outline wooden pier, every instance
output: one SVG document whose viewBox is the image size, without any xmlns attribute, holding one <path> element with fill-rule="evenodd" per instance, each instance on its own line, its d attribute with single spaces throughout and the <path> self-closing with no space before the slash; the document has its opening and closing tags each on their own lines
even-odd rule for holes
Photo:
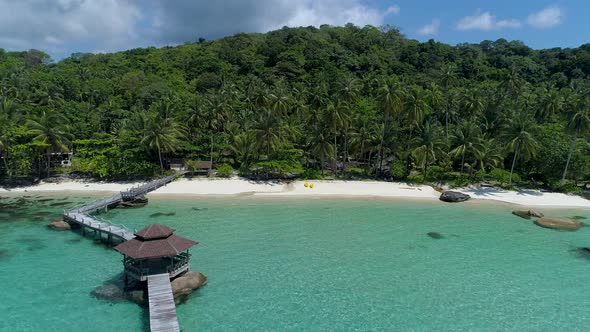
<svg viewBox="0 0 590 332">
<path fill-rule="evenodd" d="M 84 234 L 85 228 L 89 228 L 100 236 L 105 234 L 108 241 L 119 240 L 126 241 L 134 238 L 134 232 L 122 225 L 115 225 L 108 221 L 99 219 L 90 215 L 92 213 L 103 210 L 105 211 L 123 201 L 132 201 L 175 180 L 176 175 L 171 175 L 166 177 L 146 183 L 109 197 L 89 203 L 85 205 L 68 211 L 64 211 L 64 221 L 81 226 Z"/>
<path fill-rule="evenodd" d="M 106 240 L 110 243 L 119 242 L 125 242 L 136 238 L 135 232 L 122 225 L 117 225 L 89 214 L 99 211 L 106 210 L 115 206 L 122 201 L 132 201 L 175 180 L 176 175 L 171 175 L 164 178 L 149 182 L 112 196 L 88 204 L 71 210 L 65 211 L 63 217 L 64 221 L 81 227 L 83 235 L 89 230 L 102 239 L 106 236 Z M 171 286 L 170 277 L 169 273 L 147 275 L 150 318 L 150 331 L 180 331 L 179 325 L 177 320 L 175 304 Z M 188 263 L 186 263 L 186 268 L 188 271 Z"/>
<path fill-rule="evenodd" d="M 168 273 L 153 275 L 148 276 L 149 315 L 150 317 L 150 330 L 154 332 L 167 331 L 165 332 L 176 331 L 180 331 L 176 313 L 176 309 L 169 276 Z"/>
</svg>

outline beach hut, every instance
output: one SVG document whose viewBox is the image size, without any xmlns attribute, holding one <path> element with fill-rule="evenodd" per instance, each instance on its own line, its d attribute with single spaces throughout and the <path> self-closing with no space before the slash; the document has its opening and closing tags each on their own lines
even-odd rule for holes
<svg viewBox="0 0 590 332">
<path fill-rule="evenodd" d="M 124 265 L 125 280 L 126 284 L 129 278 L 136 281 L 146 281 L 149 275 L 168 273 L 169 277 L 172 278 L 181 275 L 190 270 L 190 257 L 189 248 L 199 243 L 194 241 L 174 234 L 175 230 L 164 225 L 156 224 L 152 224 L 142 229 L 135 233 L 135 238 L 117 245 L 114 249 L 124 255 L 123 261 Z"/>
</svg>

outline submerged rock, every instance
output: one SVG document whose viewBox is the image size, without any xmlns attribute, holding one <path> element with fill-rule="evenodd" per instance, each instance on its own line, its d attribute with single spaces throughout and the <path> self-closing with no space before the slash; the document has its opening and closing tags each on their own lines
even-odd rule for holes
<svg viewBox="0 0 590 332">
<path fill-rule="evenodd" d="M 511 212 L 513 213 L 512 214 L 520 217 L 526 219 L 531 219 L 531 217 L 540 218 L 544 217 L 544 214 L 534 210 L 515 210 Z"/>
<path fill-rule="evenodd" d="M 47 226 L 51 229 L 58 230 L 69 230 L 71 229 L 71 225 L 64 221 L 63 222 L 63 218 L 60 217 L 55 219 Z"/>
<path fill-rule="evenodd" d="M 139 197 L 131 201 L 122 201 L 117 204 L 116 207 L 121 208 L 136 208 L 143 207 L 148 204 L 148 199 L 144 197 Z"/>
<path fill-rule="evenodd" d="M 119 302 L 127 299 L 127 295 L 123 289 L 113 282 L 112 284 L 108 284 L 98 287 L 91 291 L 91 295 L 98 298 L 104 299 L 115 302 Z"/>
<path fill-rule="evenodd" d="M 445 237 L 441 234 L 436 232 L 428 232 L 427 235 L 432 238 L 435 239 L 441 239 Z"/>
<path fill-rule="evenodd" d="M 535 221 L 535 224 L 542 227 L 547 228 L 561 230 L 565 230 L 574 231 L 582 227 L 582 223 L 571 219 L 563 218 L 554 218 L 542 217 Z"/>
<path fill-rule="evenodd" d="M 442 201 L 449 202 L 463 202 L 469 200 L 471 197 L 469 195 L 458 192 L 452 191 L 446 191 L 441 194 L 441 195 L 439 199 Z"/>
<path fill-rule="evenodd" d="M 166 216 L 173 216 L 177 213 L 174 212 L 166 213 L 157 212 L 152 214 L 151 213 L 150 217 L 155 218 L 155 217 Z"/>
<path fill-rule="evenodd" d="M 583 220 L 587 219 L 587 218 L 583 216 L 579 216 L 577 215 L 572 217 L 569 219 L 578 220 Z"/>
<path fill-rule="evenodd" d="M 57 202 L 49 204 L 49 206 L 59 206 L 68 205 L 72 203 L 70 202 Z"/>
<path fill-rule="evenodd" d="M 569 251 L 572 252 L 581 258 L 590 259 L 590 248 L 584 247 L 578 247 L 580 248 L 576 248 Z"/>
</svg>

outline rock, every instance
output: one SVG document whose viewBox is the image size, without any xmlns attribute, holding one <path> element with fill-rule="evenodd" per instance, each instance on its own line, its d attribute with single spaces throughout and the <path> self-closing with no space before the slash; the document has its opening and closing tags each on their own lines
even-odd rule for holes
<svg viewBox="0 0 590 332">
<path fill-rule="evenodd" d="M 469 200 L 471 197 L 469 195 L 458 192 L 452 191 L 446 191 L 441 194 L 441 195 L 439 199 L 442 201 L 449 202 L 463 202 Z"/>
<path fill-rule="evenodd" d="M 175 301 L 176 304 L 183 302 L 186 298 L 189 295 L 195 290 L 207 283 L 207 277 L 200 273 L 191 271 L 182 276 L 175 279 L 171 282 L 172 289 Z"/>
<path fill-rule="evenodd" d="M 95 289 L 91 291 L 91 295 L 98 298 L 104 299 L 115 302 L 122 301 L 126 299 L 126 295 L 123 289 L 119 287 L 115 284 L 106 284 Z"/>
<path fill-rule="evenodd" d="M 63 218 L 60 217 L 53 220 L 48 226 L 50 229 L 59 230 L 69 230 L 71 229 L 71 225 L 64 221 L 63 222 Z"/>
<path fill-rule="evenodd" d="M 146 300 L 145 293 L 143 290 L 132 290 L 127 293 L 127 299 L 140 305 L 147 304 L 148 301 Z"/>
<path fill-rule="evenodd" d="M 553 229 L 574 231 L 578 229 L 582 226 L 582 223 L 571 219 L 563 218 L 554 218 L 542 217 L 535 221 L 535 224 L 542 227 Z"/>
<path fill-rule="evenodd" d="M 544 217 L 545 216 L 541 213 L 537 211 L 533 210 L 515 210 L 511 213 L 522 218 L 527 219 L 531 219 L 531 217 L 540 218 Z"/>
<path fill-rule="evenodd" d="M 444 238 L 440 233 L 434 232 L 431 232 L 427 233 L 428 236 L 434 239 L 440 239 Z"/>
</svg>

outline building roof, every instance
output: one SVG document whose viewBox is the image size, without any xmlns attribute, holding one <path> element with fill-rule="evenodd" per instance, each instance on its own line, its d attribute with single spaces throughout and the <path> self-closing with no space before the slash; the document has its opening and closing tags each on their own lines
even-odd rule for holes
<svg viewBox="0 0 590 332">
<path fill-rule="evenodd" d="M 174 235 L 174 229 L 168 227 L 163 225 L 153 224 L 137 232 L 135 238 L 117 245 L 114 249 L 125 255 L 134 259 L 150 259 L 162 257 L 173 257 L 185 251 L 198 243 L 192 240 L 182 237 Z"/>
<path fill-rule="evenodd" d="M 197 167 L 195 168 L 202 169 L 208 169 L 212 167 L 212 162 L 210 161 L 198 161 Z"/>
<path fill-rule="evenodd" d="M 167 226 L 159 224 L 152 224 L 136 232 L 135 235 L 140 238 L 146 240 L 165 238 L 173 234 L 175 230 Z"/>
</svg>

